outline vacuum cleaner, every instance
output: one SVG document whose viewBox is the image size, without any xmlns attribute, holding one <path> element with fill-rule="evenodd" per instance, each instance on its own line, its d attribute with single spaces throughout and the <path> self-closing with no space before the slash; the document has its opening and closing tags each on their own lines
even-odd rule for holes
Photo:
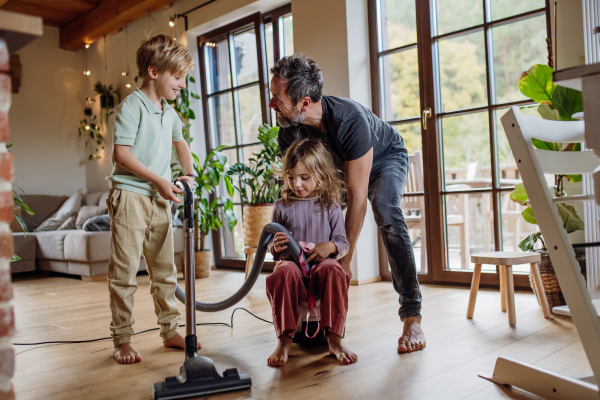
<svg viewBox="0 0 600 400">
<path fill-rule="evenodd" d="M 184 250 L 185 292 L 177 284 L 176 297 L 186 305 L 185 361 L 181 367 L 179 375 L 165 378 L 162 382 L 158 382 L 153 385 L 153 400 L 173 400 L 188 399 L 225 392 L 248 389 L 251 387 L 251 378 L 245 373 L 234 368 L 225 370 L 222 375 L 218 373 L 212 360 L 207 357 L 199 356 L 197 352 L 196 319 L 195 311 L 212 312 L 221 311 L 234 305 L 244 298 L 249 292 L 255 283 L 261 271 L 263 265 L 268 243 L 277 232 L 284 232 L 289 236 L 288 249 L 299 266 L 302 249 L 283 225 L 273 223 L 267 224 L 263 229 L 259 240 L 253 265 L 247 279 L 237 292 L 225 300 L 215 303 L 205 303 L 195 300 L 194 238 L 194 217 L 193 213 L 194 203 L 192 190 L 187 181 L 178 180 L 174 182 L 183 192 L 185 246 Z"/>
</svg>

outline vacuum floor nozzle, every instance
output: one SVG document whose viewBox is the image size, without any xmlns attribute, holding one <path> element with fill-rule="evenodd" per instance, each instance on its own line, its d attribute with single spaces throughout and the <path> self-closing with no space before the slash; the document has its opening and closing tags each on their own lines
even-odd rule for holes
<svg viewBox="0 0 600 400">
<path fill-rule="evenodd" d="M 200 356 L 196 356 L 187 359 L 181 368 L 179 377 L 167 377 L 164 381 L 155 383 L 153 387 L 153 400 L 171 400 L 190 399 L 208 395 L 230 391 L 243 390 L 251 387 L 251 379 L 246 373 L 239 371 L 235 368 L 228 369 L 224 371 L 222 376 L 217 372 L 213 362 L 210 358 Z"/>
</svg>

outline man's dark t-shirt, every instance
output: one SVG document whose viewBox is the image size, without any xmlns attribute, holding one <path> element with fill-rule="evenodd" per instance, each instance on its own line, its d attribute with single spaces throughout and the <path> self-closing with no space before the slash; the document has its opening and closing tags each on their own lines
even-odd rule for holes
<svg viewBox="0 0 600 400">
<path fill-rule="evenodd" d="M 361 158 L 373 147 L 373 164 L 376 165 L 388 157 L 400 152 L 407 153 L 402 138 L 391 126 L 380 119 L 369 110 L 357 102 L 350 99 L 330 96 L 323 96 L 321 101 L 323 112 L 323 119 L 326 131 L 325 135 L 314 127 L 307 125 L 285 128 L 280 128 L 278 140 L 279 147 L 283 155 L 295 140 L 302 138 L 317 138 L 322 140 L 327 148 L 331 150 L 335 165 L 340 171 L 345 172 L 345 161 L 351 161 Z"/>
</svg>

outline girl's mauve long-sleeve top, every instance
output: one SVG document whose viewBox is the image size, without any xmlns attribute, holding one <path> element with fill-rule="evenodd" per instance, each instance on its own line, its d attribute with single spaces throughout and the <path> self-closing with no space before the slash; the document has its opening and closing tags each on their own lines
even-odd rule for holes
<svg viewBox="0 0 600 400">
<path fill-rule="evenodd" d="M 288 204 L 285 204 L 282 199 L 276 201 L 272 217 L 272 221 L 283 225 L 292 235 L 296 241 L 311 242 L 316 244 L 331 241 L 335 244 L 337 251 L 328 257 L 338 260 L 347 254 L 349 247 L 349 243 L 346 236 L 343 214 L 340 205 L 336 203 L 328 209 L 323 210 L 315 197 L 307 199 L 296 198 L 292 198 Z M 280 253 L 275 252 L 273 245 L 273 241 L 271 241 L 268 247 L 276 261 L 281 259 L 288 260 L 294 260 L 287 249 Z"/>
</svg>

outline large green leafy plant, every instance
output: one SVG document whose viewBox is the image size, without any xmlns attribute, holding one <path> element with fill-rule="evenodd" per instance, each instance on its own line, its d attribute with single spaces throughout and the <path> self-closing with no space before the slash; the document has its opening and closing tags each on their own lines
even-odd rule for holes
<svg viewBox="0 0 600 400">
<path fill-rule="evenodd" d="M 572 121 L 574 114 L 583 111 L 582 93 L 579 91 L 554 84 L 552 80 L 552 68 L 546 65 L 538 64 L 522 74 L 518 84 L 521 93 L 539 103 L 539 106 L 523 108 L 523 112 L 550 120 L 563 121 Z M 565 203 L 556 203 L 557 209 L 567 233 L 585 229 L 583 222 L 573 207 Z M 537 225 L 537 221 L 530 206 L 528 196 L 522 183 L 518 184 L 510 195 L 510 199 L 528 208 L 521 212 L 525 220 L 529 223 Z M 550 151 L 581 151 L 581 143 L 573 143 L 567 144 L 546 142 L 536 139 L 532 139 L 533 145 L 538 149 Z M 556 175 L 555 180 L 555 185 L 548 188 L 552 193 L 553 197 L 562 197 L 566 195 L 564 188 L 564 178 L 572 182 L 581 182 L 581 175 Z M 524 251 L 532 251 L 536 243 L 540 239 L 544 250 L 546 246 L 540 231 L 523 238 L 518 247 Z"/>
<path fill-rule="evenodd" d="M 13 207 L 14 210 L 20 210 L 19 215 L 17 212 L 13 212 L 13 215 L 20 225 L 24 233 L 25 237 L 27 237 L 28 229 L 24 219 L 20 216 L 20 212 L 25 211 L 30 215 L 34 215 L 34 213 L 23 201 L 18 193 L 13 189 L 13 198 L 14 202 Z M 21 259 L 17 254 L 13 254 L 11 258 L 11 262 L 20 260 Z M 11 148 L 13 144 L 11 143 L 7 145 L 7 149 Z M 24 191 L 19 188 L 22 192 Z"/>
<path fill-rule="evenodd" d="M 254 157 L 248 159 L 246 164 L 242 163 L 234 164 L 228 171 L 228 176 L 237 178 L 237 185 L 234 184 L 234 188 L 239 192 L 244 203 L 249 204 L 274 203 L 278 199 L 281 188 L 280 182 L 274 171 L 281 167 L 281 159 L 280 152 L 277 141 L 279 127 L 271 127 L 264 125 L 259 128 L 259 133 L 258 138 L 262 144 L 262 149 L 257 153 L 253 153 Z"/>
</svg>

